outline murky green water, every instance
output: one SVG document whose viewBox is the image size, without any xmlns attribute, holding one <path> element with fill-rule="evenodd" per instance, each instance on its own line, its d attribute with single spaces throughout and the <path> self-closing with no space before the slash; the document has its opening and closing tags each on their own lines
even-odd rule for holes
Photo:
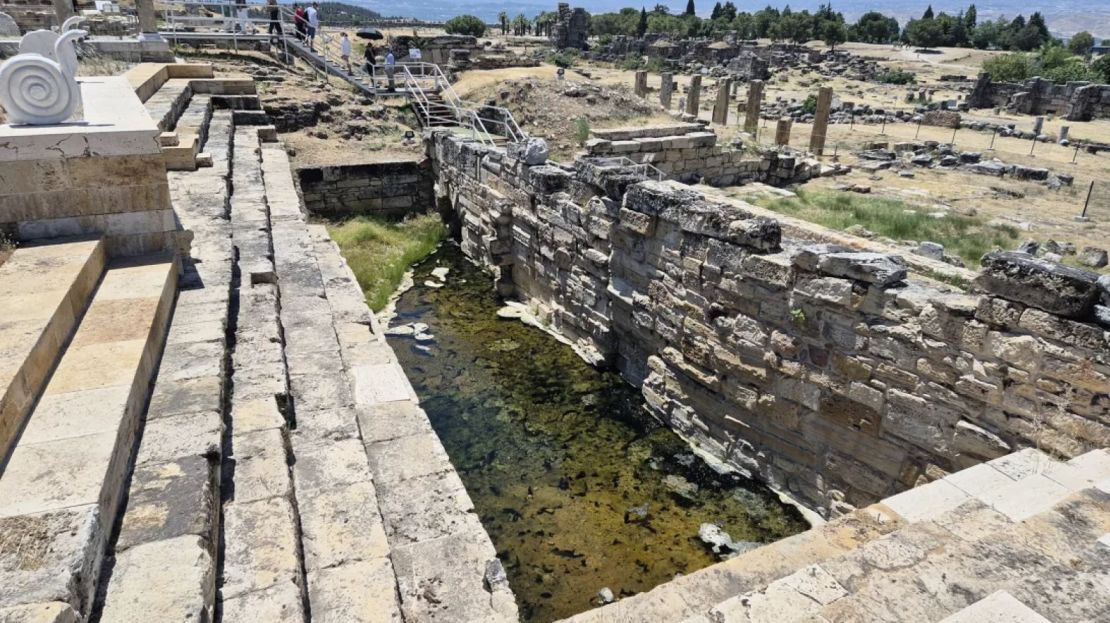
<svg viewBox="0 0 1110 623">
<path fill-rule="evenodd" d="M 613 373 L 595 370 L 553 337 L 515 320 L 499 320 L 495 315 L 501 304 L 493 291 L 490 277 L 464 259 L 456 245 L 447 244 L 416 268 L 415 287 L 401 297 L 393 326 L 425 322 L 434 341 L 389 338 L 460 475 L 505 566 L 525 621 L 553 621 L 596 606 L 598 591 L 607 586 L 616 597 L 640 592 L 720 560 L 699 537 L 699 525 L 712 522 L 725 530 L 741 548 L 787 536 L 809 527 L 794 508 L 782 505 L 765 487 L 734 475 L 720 476 L 691 453 L 684 442 L 644 413 L 641 395 Z M 444 288 L 426 286 L 437 266 L 450 268 Z"/>
</svg>

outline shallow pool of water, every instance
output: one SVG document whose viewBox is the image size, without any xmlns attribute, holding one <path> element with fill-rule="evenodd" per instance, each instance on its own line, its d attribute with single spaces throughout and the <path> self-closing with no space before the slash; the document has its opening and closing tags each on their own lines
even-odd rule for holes
<svg viewBox="0 0 1110 623">
<path fill-rule="evenodd" d="M 642 395 L 614 373 L 591 368 L 568 347 L 536 328 L 495 317 L 501 305 L 488 274 L 466 260 L 456 245 L 447 244 L 415 268 L 415 287 L 401 296 L 391 326 L 424 323 L 433 339 L 389 338 L 460 476 L 504 564 L 525 621 L 550 622 L 596 606 L 599 589 L 608 588 L 615 597 L 637 593 L 720 560 L 698 536 L 703 523 L 723 528 L 739 550 L 802 531 L 808 527 L 798 512 L 761 485 L 735 475 L 719 475 L 694 455 L 683 441 L 644 412 Z M 432 270 L 449 268 L 442 288 L 424 284 L 441 282 Z"/>
</svg>

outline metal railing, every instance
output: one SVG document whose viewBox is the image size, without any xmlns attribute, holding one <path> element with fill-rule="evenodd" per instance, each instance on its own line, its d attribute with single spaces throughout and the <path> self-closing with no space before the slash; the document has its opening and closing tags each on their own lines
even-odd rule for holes
<svg viewBox="0 0 1110 623">
<path fill-rule="evenodd" d="M 588 161 L 599 167 L 617 167 L 631 170 L 635 174 L 657 181 L 663 181 L 667 179 L 667 175 L 659 169 L 648 163 L 638 163 L 625 156 L 606 156 L 589 158 Z"/>
<path fill-rule="evenodd" d="M 293 11 L 287 5 L 241 4 L 230 2 L 187 2 L 183 0 L 167 0 L 159 4 L 164 7 L 164 20 L 169 28 L 162 34 L 176 45 L 183 39 L 194 38 L 199 33 L 216 31 L 221 38 L 229 39 L 237 52 L 240 40 L 278 40 L 287 58 L 291 49 L 305 59 L 317 74 L 326 79 L 332 75 L 342 78 L 370 95 L 396 91 L 396 81 L 401 80 L 403 94 L 411 98 L 414 106 L 428 125 L 450 125 L 470 133 L 478 140 L 494 146 L 499 139 L 517 143 L 527 138 L 508 109 L 469 102 L 460 97 L 440 67 L 434 63 L 400 61 L 391 67 L 355 61 L 348 63 L 342 59 L 341 38 L 320 31 L 311 39 L 301 37 Z M 187 14 L 198 9 L 220 14 L 213 16 Z M 270 17 L 273 9 L 278 12 L 276 21 Z"/>
</svg>

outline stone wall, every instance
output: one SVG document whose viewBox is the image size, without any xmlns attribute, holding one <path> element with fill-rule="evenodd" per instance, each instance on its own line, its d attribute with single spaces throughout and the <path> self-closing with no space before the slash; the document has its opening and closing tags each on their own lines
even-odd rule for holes
<svg viewBox="0 0 1110 623">
<path fill-rule="evenodd" d="M 1060 84 L 1040 78 L 1033 78 L 1019 84 L 993 82 L 989 74 L 983 72 L 978 78 L 968 98 L 969 105 L 974 108 L 1002 107 L 1014 112 L 1037 115 L 1053 114 L 1072 121 L 1086 121 L 1110 116 L 1110 85 L 1084 82 L 1071 82 Z"/>
<path fill-rule="evenodd" d="M 701 449 L 792 494 L 825 515 L 835 515 L 966 466 L 1032 445 L 1065 457 L 1110 444 L 1110 343 L 1106 329 L 1095 324 L 1096 275 L 1013 254 L 993 254 L 977 284 L 984 293 L 970 294 L 909 273 L 902 257 L 813 242 L 838 236 L 816 226 L 776 220 L 773 214 L 742 202 L 712 200 L 678 183 L 646 181 L 632 172 L 578 161 L 574 169 L 547 164 L 528 167 L 494 149 L 440 132 L 428 139 L 441 203 L 457 213 L 464 251 L 497 271 L 499 289 L 526 300 L 589 361 L 612 366 L 643 391 L 650 411 Z M 839 235 L 861 248 L 872 243 Z"/>
<path fill-rule="evenodd" d="M 363 215 L 397 218 L 415 212 L 425 212 L 433 206 L 433 179 L 429 160 L 417 161 L 400 161 L 297 169 L 297 177 L 306 208 L 310 213 L 330 218 L 346 218 Z"/>
<path fill-rule="evenodd" d="M 740 149 L 717 145 L 717 135 L 699 123 L 676 123 L 659 125 L 593 130 L 591 139 L 587 141 L 586 148 L 589 156 L 602 158 L 623 157 L 637 163 L 650 164 L 667 176 L 688 182 L 696 178 L 711 186 L 727 186 L 758 181 L 779 185 L 802 182 L 818 174 L 820 167 L 819 161 L 776 150 L 754 153 Z"/>
</svg>

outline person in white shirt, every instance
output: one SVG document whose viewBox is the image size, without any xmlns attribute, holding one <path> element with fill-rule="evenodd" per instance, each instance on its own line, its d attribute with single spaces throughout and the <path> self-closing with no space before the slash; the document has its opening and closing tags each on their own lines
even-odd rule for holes
<svg viewBox="0 0 1110 623">
<path fill-rule="evenodd" d="M 352 50 L 352 44 L 346 32 L 342 32 L 340 40 L 340 47 L 341 57 L 346 66 L 347 73 L 350 74 L 352 71 L 350 61 Z"/>
<path fill-rule="evenodd" d="M 388 81 L 388 88 L 389 92 L 395 91 L 394 73 L 396 61 L 392 49 L 388 49 L 385 59 L 385 68 Z"/>
<path fill-rule="evenodd" d="M 319 10 L 319 4 L 314 2 L 312 5 L 307 8 L 306 13 L 308 24 L 308 37 L 309 49 L 314 51 L 314 40 L 320 25 Z"/>
</svg>

